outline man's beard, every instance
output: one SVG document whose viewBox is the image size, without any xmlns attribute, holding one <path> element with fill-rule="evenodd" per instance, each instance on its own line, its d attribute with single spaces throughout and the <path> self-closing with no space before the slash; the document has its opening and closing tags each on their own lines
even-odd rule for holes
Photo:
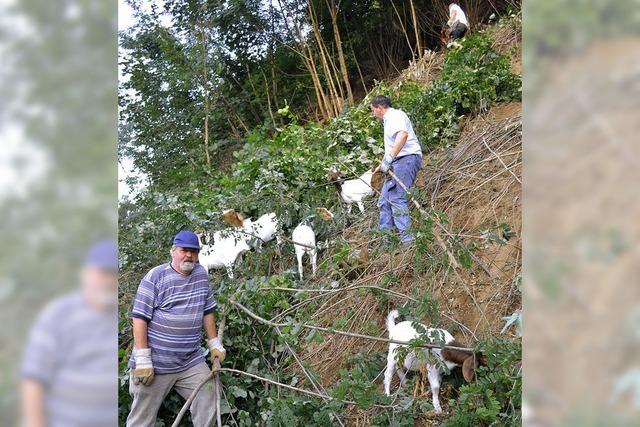
<svg viewBox="0 0 640 427">
<path fill-rule="evenodd" d="M 181 261 L 180 267 L 183 271 L 188 272 L 190 272 L 194 270 L 195 264 L 194 262 L 184 261 L 182 263 Z"/>
</svg>

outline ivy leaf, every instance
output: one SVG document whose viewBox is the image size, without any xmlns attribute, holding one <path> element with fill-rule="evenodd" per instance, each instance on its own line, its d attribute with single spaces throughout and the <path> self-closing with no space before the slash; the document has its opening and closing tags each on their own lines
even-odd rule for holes
<svg viewBox="0 0 640 427">
<path fill-rule="evenodd" d="M 246 398 L 247 396 L 247 391 L 244 389 L 237 386 L 232 386 L 231 388 L 231 392 L 235 397 L 242 398 Z"/>
</svg>

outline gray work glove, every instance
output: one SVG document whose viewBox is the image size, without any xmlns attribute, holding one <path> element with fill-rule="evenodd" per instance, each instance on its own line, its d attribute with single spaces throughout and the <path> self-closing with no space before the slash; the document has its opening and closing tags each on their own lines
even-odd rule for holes
<svg viewBox="0 0 640 427">
<path fill-rule="evenodd" d="M 211 355 L 211 361 L 215 360 L 213 359 L 218 358 L 221 364 L 224 360 L 226 355 L 226 350 L 225 350 L 219 337 L 214 337 L 216 338 L 209 339 L 207 342 Z"/>
<path fill-rule="evenodd" d="M 154 377 L 154 371 L 151 356 L 151 348 L 137 349 L 133 348 L 133 354 L 135 362 L 135 367 L 133 373 L 133 379 L 135 385 L 141 384 L 145 386 L 148 386 L 152 384 Z"/>
<path fill-rule="evenodd" d="M 383 160 L 380 165 L 379 168 L 380 171 L 386 174 L 389 170 L 392 162 L 394 160 L 391 154 L 386 154 L 383 159 Z"/>
</svg>

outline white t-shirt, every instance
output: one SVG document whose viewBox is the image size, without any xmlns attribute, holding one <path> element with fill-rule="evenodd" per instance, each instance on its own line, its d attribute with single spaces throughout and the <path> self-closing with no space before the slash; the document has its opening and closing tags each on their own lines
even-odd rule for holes
<svg viewBox="0 0 640 427">
<path fill-rule="evenodd" d="M 396 157 L 400 157 L 412 154 L 417 154 L 422 155 L 421 147 L 413 129 L 412 123 L 406 113 L 400 110 L 392 108 L 389 108 L 383 117 L 384 129 L 384 143 L 385 153 L 389 153 L 395 144 L 397 133 L 401 131 L 404 131 L 408 133 L 407 141 Z"/>
<path fill-rule="evenodd" d="M 466 16 L 462 9 L 457 4 L 453 3 L 449 5 L 449 15 L 451 16 L 452 13 L 455 9 L 456 13 L 456 16 L 454 22 L 454 23 L 458 21 L 464 24 L 468 27 L 469 27 L 468 21 Z"/>
</svg>

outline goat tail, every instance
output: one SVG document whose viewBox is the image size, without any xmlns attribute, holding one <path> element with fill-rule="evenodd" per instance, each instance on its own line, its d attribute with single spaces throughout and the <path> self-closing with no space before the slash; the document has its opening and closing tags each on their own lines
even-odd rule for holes
<svg viewBox="0 0 640 427">
<path fill-rule="evenodd" d="M 388 315 L 387 320 L 387 329 L 391 335 L 391 332 L 395 326 L 396 325 L 395 320 L 399 317 L 399 313 L 398 310 L 393 309 Z"/>
</svg>

